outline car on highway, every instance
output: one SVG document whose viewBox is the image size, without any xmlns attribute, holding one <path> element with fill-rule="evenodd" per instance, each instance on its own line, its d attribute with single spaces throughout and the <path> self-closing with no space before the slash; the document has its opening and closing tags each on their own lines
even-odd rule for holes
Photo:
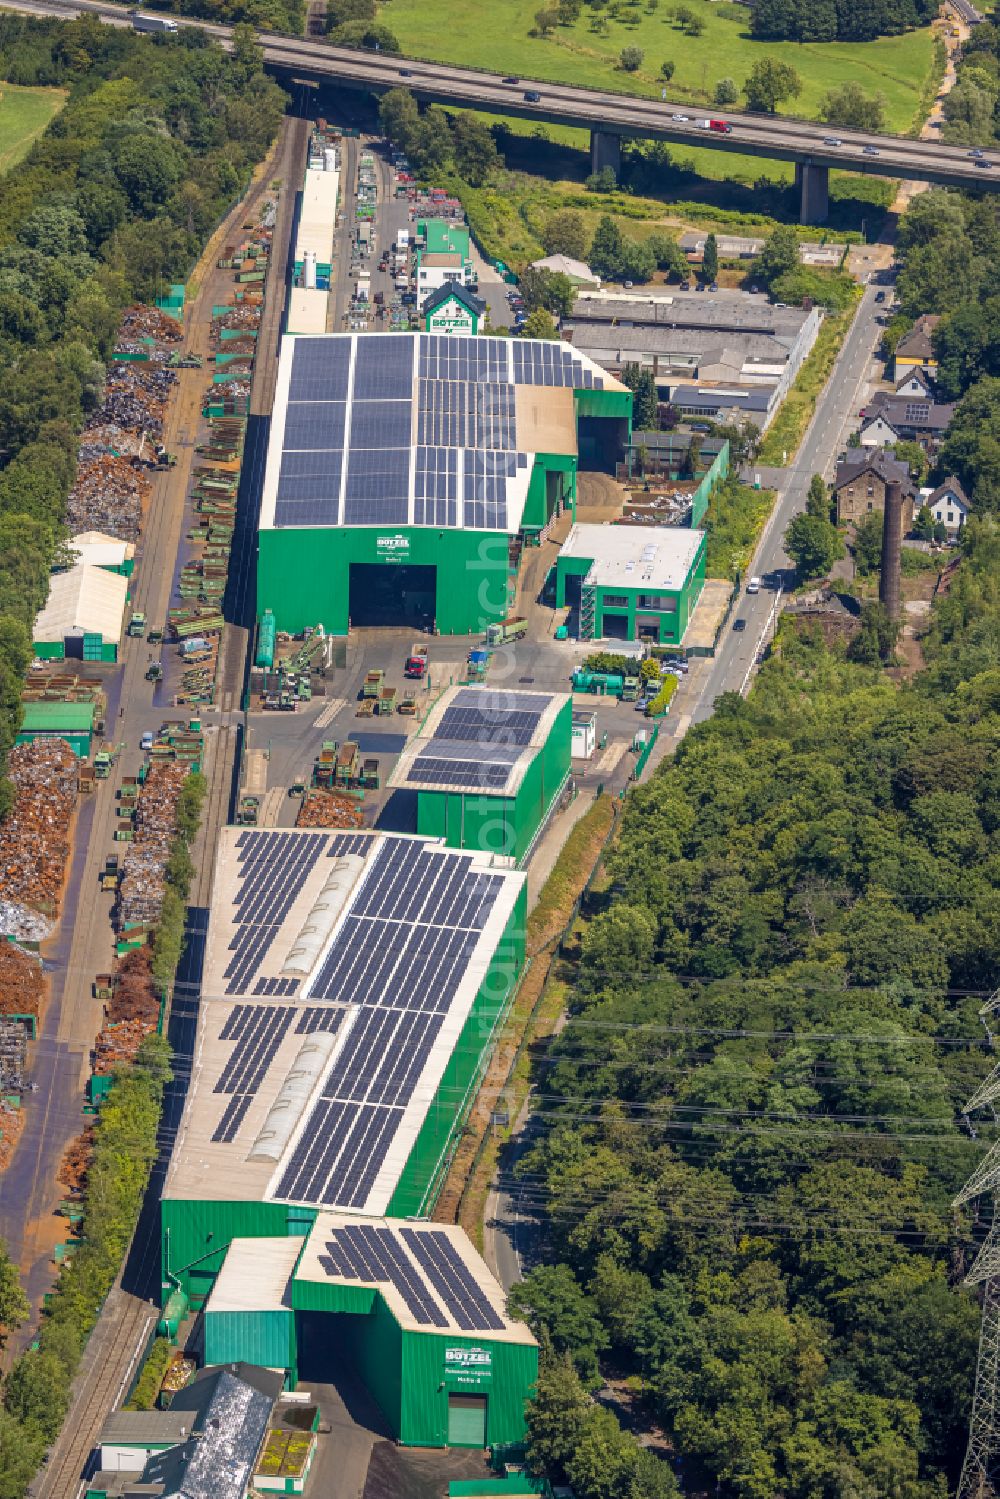
<svg viewBox="0 0 1000 1499">
<path fill-rule="evenodd" d="M 980 169 L 991 169 L 993 164 L 987 160 L 976 160 L 975 166 Z"/>
<path fill-rule="evenodd" d="M 880 150 L 873 145 L 869 144 L 863 147 L 863 154 L 876 157 L 880 155 Z"/>
<path fill-rule="evenodd" d="M 540 101 L 540 92 L 533 90 L 527 90 L 523 96 L 525 101 L 535 103 Z"/>
<path fill-rule="evenodd" d="M 409 78 L 413 76 L 412 70 L 405 68 L 400 68 L 399 72 L 399 76 L 405 78 Z"/>
<path fill-rule="evenodd" d="M 690 122 L 689 117 L 682 113 L 674 113 L 672 116 L 672 121 L 680 123 L 686 123 Z"/>
<path fill-rule="evenodd" d="M 978 159 L 983 158 L 985 154 L 983 150 L 979 148 L 974 148 L 967 152 L 967 157 Z"/>
<path fill-rule="evenodd" d="M 761 589 L 761 578 L 756 575 L 750 577 L 747 587 L 747 593 L 753 595 L 758 594 Z"/>
<path fill-rule="evenodd" d="M 733 631 L 736 633 L 741 633 L 745 631 L 747 627 L 747 621 L 745 617 L 737 617 L 733 623 Z"/>
<path fill-rule="evenodd" d="M 519 77 L 512 75 L 508 75 L 502 79 L 502 83 L 510 85 L 517 85 L 520 81 Z"/>
<path fill-rule="evenodd" d="M 884 303 L 885 299 L 885 291 L 879 290 L 876 294 L 874 299 L 876 303 Z"/>
<path fill-rule="evenodd" d="M 824 145 L 832 147 L 841 147 L 843 143 L 842 139 L 832 136 L 830 137 L 825 137 L 823 143 Z"/>
</svg>

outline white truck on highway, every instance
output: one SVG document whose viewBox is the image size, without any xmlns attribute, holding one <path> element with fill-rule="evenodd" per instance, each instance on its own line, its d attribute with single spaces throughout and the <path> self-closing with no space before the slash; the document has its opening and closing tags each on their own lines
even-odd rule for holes
<svg viewBox="0 0 1000 1499">
<path fill-rule="evenodd" d="M 137 32 L 150 33 L 173 33 L 178 31 L 177 22 L 168 17 L 156 15 L 145 15 L 136 10 L 129 13 L 133 29 Z"/>
</svg>

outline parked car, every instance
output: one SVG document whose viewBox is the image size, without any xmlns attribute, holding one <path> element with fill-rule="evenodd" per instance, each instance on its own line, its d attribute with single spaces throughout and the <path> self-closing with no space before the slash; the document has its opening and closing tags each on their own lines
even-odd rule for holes
<svg viewBox="0 0 1000 1499">
<path fill-rule="evenodd" d="M 756 575 L 750 577 L 747 587 L 747 593 L 752 595 L 759 594 L 761 587 L 761 578 Z"/>
<path fill-rule="evenodd" d="M 881 290 L 876 293 L 875 300 L 876 303 L 884 303 L 885 299 L 885 292 Z"/>
<path fill-rule="evenodd" d="M 747 621 L 745 617 L 738 617 L 734 620 L 733 627 L 733 631 L 737 633 L 741 633 L 745 631 L 747 627 Z"/>
</svg>

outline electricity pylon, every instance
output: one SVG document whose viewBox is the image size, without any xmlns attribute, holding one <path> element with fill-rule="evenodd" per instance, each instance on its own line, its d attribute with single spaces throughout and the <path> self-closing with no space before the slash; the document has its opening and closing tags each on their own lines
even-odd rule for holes
<svg viewBox="0 0 1000 1499">
<path fill-rule="evenodd" d="M 1000 1465 L 1000 1141 L 991 1148 L 953 1203 L 957 1209 L 983 1193 L 992 1195 L 992 1225 L 976 1259 L 965 1278 L 965 1284 L 984 1286 L 976 1377 L 967 1448 L 956 1499 L 999 1499 L 992 1475 Z M 966 1107 L 965 1113 L 992 1105 L 1000 1096 L 1000 1064 L 978 1088 Z M 1000 991 L 995 992 L 982 1008 L 980 1014 L 989 1031 L 989 1018 L 1000 1010 Z"/>
</svg>

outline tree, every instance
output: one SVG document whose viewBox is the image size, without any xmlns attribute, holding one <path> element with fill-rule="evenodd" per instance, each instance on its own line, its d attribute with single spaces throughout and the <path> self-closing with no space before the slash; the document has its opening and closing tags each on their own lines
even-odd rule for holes
<svg viewBox="0 0 1000 1499">
<path fill-rule="evenodd" d="M 785 538 L 785 548 L 795 565 L 800 578 L 807 580 L 825 575 L 843 553 L 843 544 L 837 530 L 831 522 L 803 512 L 795 517 L 789 525 Z"/>
<path fill-rule="evenodd" d="M 880 602 L 869 600 L 862 604 L 860 629 L 851 642 L 848 653 L 851 660 L 863 664 L 875 666 L 891 662 L 899 632 L 899 624 L 892 620 L 884 606 Z"/>
<path fill-rule="evenodd" d="M 587 1396 L 569 1355 L 557 1356 L 543 1346 L 536 1391 L 526 1410 L 526 1457 L 531 1471 L 539 1477 L 562 1474 L 578 1443 L 589 1407 Z"/>
<path fill-rule="evenodd" d="M 704 246 L 702 266 L 702 276 L 705 281 L 714 282 L 718 278 L 719 264 L 718 250 L 716 236 L 714 232 L 707 235 Z"/>
<path fill-rule="evenodd" d="M 633 427 L 639 430 L 655 430 L 657 426 L 658 408 L 658 393 L 652 371 L 635 365 L 627 365 L 622 372 L 622 380 L 633 392 Z"/>
<path fill-rule="evenodd" d="M 559 23 L 560 16 L 558 9 L 545 7 L 537 11 L 534 16 L 536 34 L 543 38 L 548 37 Z"/>
<path fill-rule="evenodd" d="M 934 535 L 936 526 L 933 514 L 925 502 L 920 507 L 915 517 L 913 529 L 915 535 L 918 539 L 929 542 L 934 540 Z"/>
<path fill-rule="evenodd" d="M 697 37 L 703 34 L 705 28 L 705 24 L 703 18 L 695 13 L 687 23 L 686 30 L 691 37 Z"/>
<path fill-rule="evenodd" d="M 752 111 L 774 113 L 779 103 L 798 96 L 801 91 L 801 80 L 795 69 L 789 64 L 769 56 L 756 60 L 744 85 L 747 108 Z"/>
<path fill-rule="evenodd" d="M 610 215 L 604 215 L 600 220 L 594 234 L 590 249 L 589 262 L 591 267 L 602 279 L 614 281 L 618 280 L 621 274 L 623 245 L 622 233 L 615 221 Z"/>
<path fill-rule="evenodd" d="M 547 255 L 560 254 L 579 260 L 584 260 L 588 245 L 585 221 L 578 211 L 567 208 L 555 212 L 546 219 L 541 232 L 541 241 Z"/>
<path fill-rule="evenodd" d="M 597 1381 L 597 1353 L 607 1345 L 607 1338 L 598 1318 L 595 1303 L 581 1288 L 568 1264 L 540 1266 L 528 1273 L 508 1294 L 508 1305 L 513 1315 L 525 1318 L 537 1336 L 545 1336 L 558 1354 L 569 1354 L 581 1378 L 589 1384 Z"/>
<path fill-rule="evenodd" d="M 609 193 L 615 191 L 618 185 L 614 169 L 610 166 L 605 166 L 599 172 L 588 175 L 585 185 L 588 191 L 599 193 Z"/>
<path fill-rule="evenodd" d="M 752 275 L 769 287 L 774 280 L 799 266 L 799 244 L 797 234 L 791 226 L 778 224 L 770 234 L 757 258 L 753 264 Z"/>
<path fill-rule="evenodd" d="M 977 513 L 1000 512 L 1000 440 L 997 436 L 997 412 L 1000 408 L 1000 378 L 986 377 L 970 387 L 958 405 L 938 455 L 939 472 L 955 475 L 963 485 Z"/>
<path fill-rule="evenodd" d="M 829 521 L 831 517 L 831 495 L 826 483 L 820 474 L 812 474 L 808 490 L 806 505 L 806 513 L 815 518 Z"/>
<path fill-rule="evenodd" d="M 918 443 L 914 441 L 903 441 L 895 444 L 894 450 L 896 458 L 907 465 L 911 478 L 918 484 L 922 484 L 928 472 L 928 462 L 927 455 Z"/>
<path fill-rule="evenodd" d="M 521 331 L 521 336 L 528 338 L 554 340 L 559 338 L 555 322 L 551 314 L 544 308 L 538 307 L 527 316 Z"/>
<path fill-rule="evenodd" d="M 873 511 L 865 515 L 857 524 L 851 546 L 857 570 L 863 576 L 871 575 L 880 570 L 883 528 L 883 516 L 881 512 Z"/>
<path fill-rule="evenodd" d="M 633 240 L 629 237 L 623 236 L 622 241 L 620 268 L 621 279 L 643 284 L 652 278 L 656 265 L 656 259 L 647 242 Z"/>
<path fill-rule="evenodd" d="M 575 1494 L 581 1499 L 668 1499 L 678 1493 L 676 1482 L 668 1466 L 648 1452 L 643 1452 L 621 1426 L 613 1413 L 601 1407 L 593 1407 L 587 1411 L 574 1450 L 566 1464 L 566 1473 Z"/>
<path fill-rule="evenodd" d="M 849 80 L 842 85 L 827 92 L 820 106 L 820 115 L 828 124 L 865 131 L 876 132 L 884 130 L 886 103 L 883 93 L 868 95 L 855 80 Z"/>
<path fill-rule="evenodd" d="M 347 23 L 334 29 L 330 34 L 331 42 L 337 45 L 375 51 L 390 54 L 398 54 L 401 50 L 398 40 L 388 27 L 377 23 L 357 21 Z"/>
<path fill-rule="evenodd" d="M 379 113 L 380 127 L 386 138 L 406 151 L 409 142 L 419 125 L 419 111 L 413 95 L 406 89 L 398 88 L 389 91 L 383 95 L 379 103 Z"/>
<path fill-rule="evenodd" d="M 576 288 L 572 280 L 563 273 L 555 272 L 539 267 L 529 267 L 520 278 L 518 288 L 529 314 L 539 308 L 559 317 L 568 316 L 572 310 L 576 297 Z"/>
<path fill-rule="evenodd" d="M 473 186 L 482 186 L 500 164 L 495 142 L 489 128 L 481 119 L 470 113 L 457 115 L 452 124 L 452 141 L 456 167 L 460 175 Z"/>
<path fill-rule="evenodd" d="M 0 1239 L 0 1327 L 11 1330 L 20 1326 L 29 1315 L 30 1305 L 21 1286 L 18 1268 L 9 1258 L 4 1241 Z"/>
<path fill-rule="evenodd" d="M 676 240 L 664 233 L 653 233 L 645 241 L 646 248 L 653 257 L 656 267 L 685 281 L 689 279 L 690 266 L 686 256 Z"/>
<path fill-rule="evenodd" d="M 568 26 L 574 24 L 579 17 L 582 7 L 582 0 L 558 0 L 559 25 Z"/>
<path fill-rule="evenodd" d="M 661 78 L 665 83 L 669 83 L 674 76 L 676 65 L 674 61 L 669 59 L 663 61 L 660 66 L 659 73 Z"/>
<path fill-rule="evenodd" d="M 727 76 L 717 82 L 714 92 L 714 104 L 721 108 L 730 108 L 738 102 L 739 90 L 734 80 Z"/>
<path fill-rule="evenodd" d="M 621 50 L 619 57 L 619 65 L 622 70 L 635 73 L 641 66 L 644 58 L 644 50 L 636 46 L 627 46 Z"/>
<path fill-rule="evenodd" d="M 328 0 L 326 8 L 326 27 L 328 31 L 352 21 L 374 21 L 377 15 L 375 0 Z"/>
</svg>

